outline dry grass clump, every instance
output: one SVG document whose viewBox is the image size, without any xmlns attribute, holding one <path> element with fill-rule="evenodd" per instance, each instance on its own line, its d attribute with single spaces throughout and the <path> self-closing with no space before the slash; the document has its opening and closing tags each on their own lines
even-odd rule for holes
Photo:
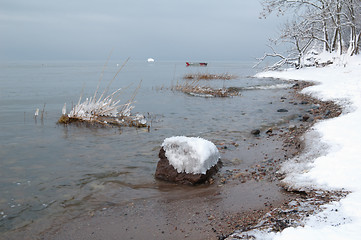
<svg viewBox="0 0 361 240">
<path fill-rule="evenodd" d="M 235 96 L 239 95 L 239 91 L 237 89 L 233 88 L 221 88 L 215 89 L 208 86 L 205 86 L 201 85 L 199 80 L 195 80 L 191 82 L 186 82 L 182 84 L 177 83 L 177 85 L 172 88 L 172 90 L 181 91 L 181 92 L 195 96 L 208 97 L 228 97 Z"/>
<path fill-rule="evenodd" d="M 133 105 L 136 94 L 140 87 L 140 83 L 129 100 L 124 104 L 120 104 L 119 98 L 122 89 L 118 89 L 111 94 L 107 95 L 110 86 L 120 71 L 125 65 L 128 59 L 120 68 L 101 95 L 97 96 L 99 88 L 102 78 L 100 78 L 98 85 L 93 97 L 87 98 L 82 103 L 82 97 L 81 95 L 78 102 L 67 115 L 66 110 L 66 104 L 63 106 L 62 115 L 58 121 L 58 123 L 65 124 L 76 123 L 89 123 L 92 125 L 96 124 L 137 127 L 147 127 L 147 122 L 144 116 L 140 114 L 132 115 L 131 111 L 134 107 Z M 102 74 L 103 76 L 104 68 Z"/>
<path fill-rule="evenodd" d="M 237 78 L 237 76 L 228 74 L 217 74 L 201 73 L 198 73 L 194 74 L 188 74 L 184 75 L 183 79 L 194 80 L 192 79 L 201 80 L 210 80 L 214 79 L 223 80 L 229 80 Z"/>
</svg>

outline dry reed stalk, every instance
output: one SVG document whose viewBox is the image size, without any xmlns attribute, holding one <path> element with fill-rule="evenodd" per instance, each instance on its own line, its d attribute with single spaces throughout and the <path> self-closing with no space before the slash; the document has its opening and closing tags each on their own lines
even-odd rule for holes
<svg viewBox="0 0 361 240">
<path fill-rule="evenodd" d="M 96 99 L 96 96 L 100 87 L 100 85 L 102 81 L 103 77 L 106 67 L 107 66 L 113 51 L 113 49 L 112 49 L 103 67 L 101 74 L 99 78 L 97 87 L 95 92 L 94 95 L 93 99 Z"/>
</svg>

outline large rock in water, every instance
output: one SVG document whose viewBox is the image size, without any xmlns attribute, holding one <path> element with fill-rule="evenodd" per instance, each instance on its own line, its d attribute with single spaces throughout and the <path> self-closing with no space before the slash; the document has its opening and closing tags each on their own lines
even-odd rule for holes
<svg viewBox="0 0 361 240">
<path fill-rule="evenodd" d="M 177 183 L 194 185 L 202 183 L 206 181 L 218 171 L 222 164 L 219 157 L 220 156 L 218 150 L 214 144 L 206 140 L 199 138 L 176 137 L 172 137 L 166 139 L 163 143 L 159 153 L 159 160 L 155 174 L 155 177 L 158 179 Z"/>
</svg>

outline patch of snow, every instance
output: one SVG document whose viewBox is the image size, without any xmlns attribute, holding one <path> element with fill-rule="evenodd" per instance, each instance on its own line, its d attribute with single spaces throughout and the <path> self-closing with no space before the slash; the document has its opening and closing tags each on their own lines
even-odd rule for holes
<svg viewBox="0 0 361 240">
<path fill-rule="evenodd" d="M 318 122 L 305 136 L 307 151 L 283 167 L 287 174 L 285 180 L 286 184 L 296 188 L 320 189 L 343 190 L 352 191 L 346 197 L 338 202 L 334 202 L 324 206 L 324 210 L 316 215 L 308 217 L 304 226 L 295 228 L 287 228 L 279 233 L 270 233 L 258 232 L 259 239 L 275 239 L 280 240 L 295 239 L 360 239 L 361 233 L 361 118 L 361 56 L 348 57 L 341 56 L 320 56 L 325 59 L 331 57 L 335 63 L 322 68 L 314 67 L 281 71 L 274 71 L 259 73 L 255 77 L 270 77 L 283 79 L 313 81 L 319 84 L 304 89 L 303 93 L 311 95 L 322 100 L 331 100 L 343 106 L 345 112 L 339 117 Z"/>
<path fill-rule="evenodd" d="M 176 169 L 178 173 L 184 172 L 188 173 L 199 174 L 197 173 L 205 174 L 207 170 L 214 166 L 219 161 L 220 155 L 218 150 L 216 146 L 211 142 L 202 138 L 198 137 L 172 136 L 174 137 L 166 138 L 161 146 L 164 148 L 166 156 L 172 166 Z"/>
<path fill-rule="evenodd" d="M 136 114 L 133 118 L 134 121 L 137 121 L 141 124 L 146 124 L 147 122 L 144 115 L 137 113 L 139 114 Z"/>
<path fill-rule="evenodd" d="M 155 62 L 156 61 L 152 58 L 148 58 L 147 61 L 148 62 L 153 63 L 151 62 Z"/>
</svg>

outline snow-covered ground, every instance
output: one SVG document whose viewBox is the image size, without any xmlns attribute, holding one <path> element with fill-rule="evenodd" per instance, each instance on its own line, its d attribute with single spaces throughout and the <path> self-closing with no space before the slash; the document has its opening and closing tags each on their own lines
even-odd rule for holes
<svg viewBox="0 0 361 240">
<path fill-rule="evenodd" d="M 332 202 L 323 207 L 323 211 L 306 219 L 304 227 L 288 228 L 279 233 L 267 233 L 257 232 L 258 239 L 294 240 L 299 239 L 361 239 L 361 57 L 343 57 L 335 60 L 334 64 L 321 68 L 311 67 L 298 70 L 292 69 L 259 73 L 256 77 L 270 77 L 284 79 L 315 81 L 316 85 L 304 89 L 303 93 L 311 95 L 322 100 L 331 100 L 345 107 L 342 115 L 336 118 L 317 122 L 305 136 L 306 145 L 309 150 L 298 158 L 305 158 L 316 155 L 313 159 L 305 159 L 304 163 L 291 166 L 285 166 L 286 172 L 289 167 L 288 175 L 284 181 L 291 186 L 296 188 L 305 189 L 345 190 L 352 192 L 339 202 Z"/>
</svg>

